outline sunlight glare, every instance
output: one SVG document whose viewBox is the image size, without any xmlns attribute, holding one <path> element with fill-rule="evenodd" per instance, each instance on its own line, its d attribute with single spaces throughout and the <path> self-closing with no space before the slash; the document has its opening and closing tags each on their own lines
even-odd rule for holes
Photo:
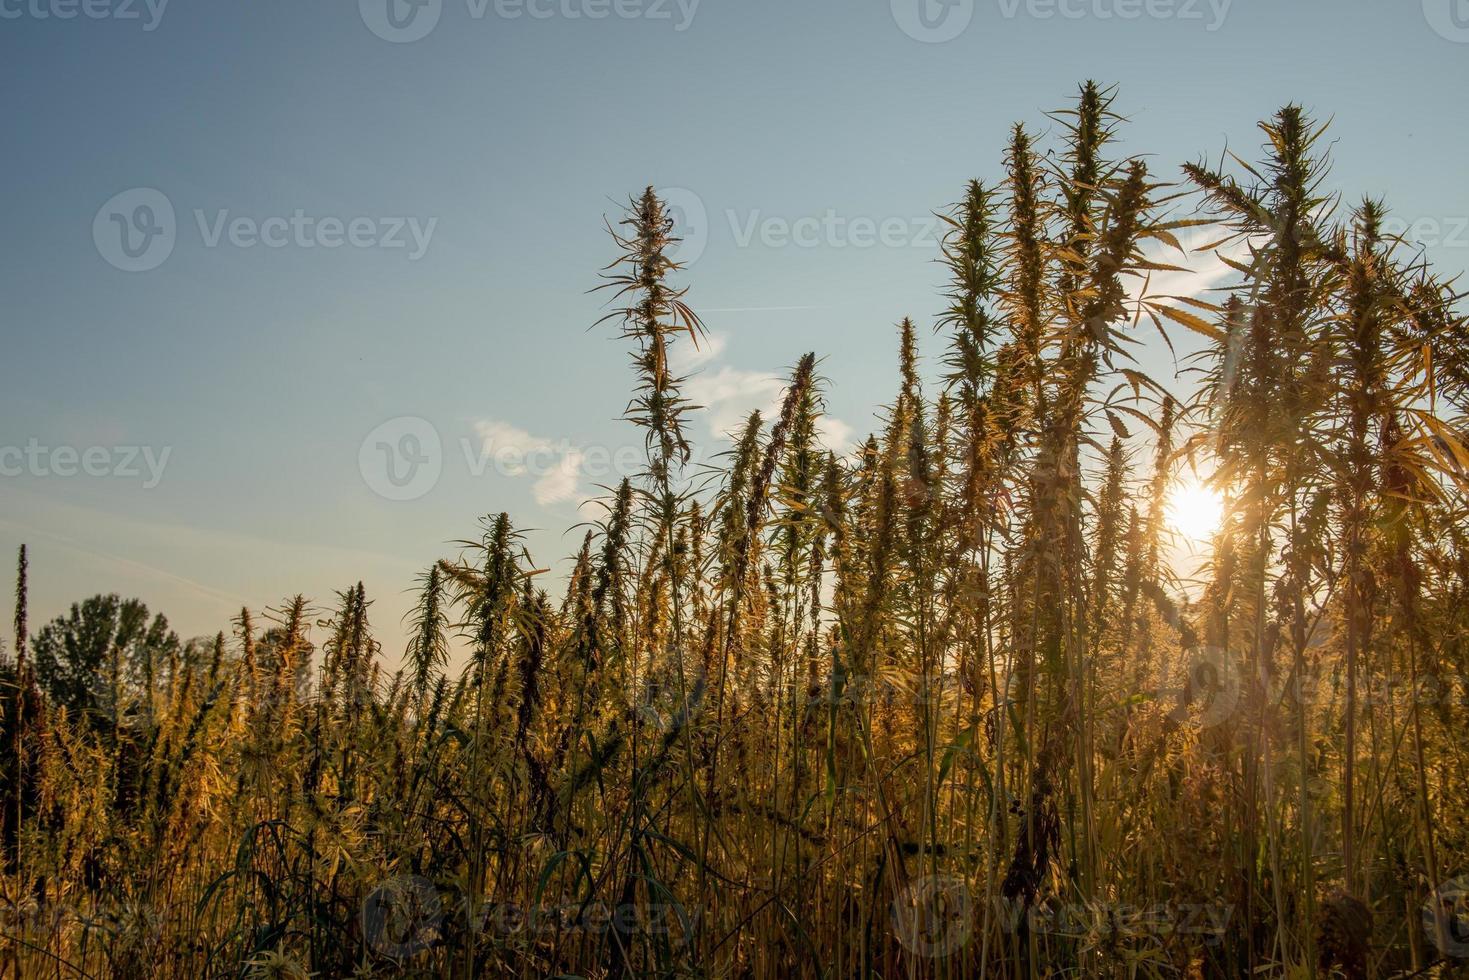
<svg viewBox="0 0 1469 980">
<path fill-rule="evenodd" d="M 1219 531 L 1223 520 L 1223 500 L 1218 492 L 1196 481 L 1182 481 L 1175 484 L 1168 495 L 1167 512 L 1169 524 L 1178 535 L 1192 542 L 1206 543 Z"/>
</svg>

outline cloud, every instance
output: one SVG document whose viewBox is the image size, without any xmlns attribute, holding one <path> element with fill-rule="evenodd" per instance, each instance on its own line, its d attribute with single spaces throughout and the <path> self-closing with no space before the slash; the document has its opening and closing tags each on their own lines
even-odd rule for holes
<svg viewBox="0 0 1469 980">
<path fill-rule="evenodd" d="M 689 339 L 681 337 L 672 345 L 669 356 L 671 370 L 677 375 L 683 376 L 691 374 L 723 356 L 727 347 L 727 336 L 715 333 L 709 333 L 699 339 L 697 346 Z"/>
<path fill-rule="evenodd" d="M 685 385 L 686 396 L 693 402 L 703 407 L 713 438 L 722 438 L 739 429 L 752 411 L 759 410 L 768 420 L 778 413 L 785 384 L 784 379 L 774 373 L 744 370 L 722 364 L 716 369 L 693 375 Z"/>
<path fill-rule="evenodd" d="M 700 406 L 709 426 L 709 435 L 717 440 L 726 440 L 741 429 L 752 411 L 759 410 L 768 423 L 778 415 L 788 382 L 787 374 L 770 371 L 747 370 L 720 363 L 728 348 L 728 336 L 712 332 L 695 353 L 687 343 L 682 353 L 676 347 L 671 357 L 671 365 L 676 372 L 687 377 L 683 393 L 692 403 Z M 832 416 L 823 416 L 817 427 L 827 448 L 843 452 L 851 446 L 852 427 Z"/>
<path fill-rule="evenodd" d="M 840 453 L 846 452 L 852 448 L 854 431 L 852 426 L 841 420 L 832 416 L 823 416 L 817 427 L 819 437 L 827 448 Z"/>
<path fill-rule="evenodd" d="M 609 461 L 615 473 L 629 472 L 620 456 L 634 447 L 579 446 L 566 439 L 537 435 L 503 419 L 484 419 L 473 422 L 480 457 L 470 465 L 480 473 L 485 467 L 506 476 L 532 479 L 531 496 L 541 507 L 567 503 L 583 504 L 590 495 L 582 486 L 584 476 L 594 482 Z M 672 346 L 669 365 L 676 375 L 685 377 L 684 397 L 702 409 L 689 415 L 692 424 L 701 418 L 707 422 L 709 436 L 715 444 L 726 444 L 743 426 L 751 411 L 759 410 L 769 424 L 779 412 L 788 380 L 782 373 L 741 369 L 721 362 L 729 346 L 728 336 L 711 333 L 696 346 L 686 341 Z M 842 453 L 851 447 L 852 428 L 840 419 L 824 415 L 818 423 L 818 433 L 825 446 Z"/>
<path fill-rule="evenodd" d="M 580 472 L 584 457 L 581 451 L 570 448 L 549 471 L 535 482 L 532 487 L 532 494 L 538 505 L 547 505 L 577 500 L 581 497 L 578 487 Z"/>
<path fill-rule="evenodd" d="M 1226 263 L 1225 258 L 1238 262 L 1248 261 L 1248 242 L 1241 240 L 1204 252 L 1195 250 L 1221 237 L 1218 228 L 1206 228 L 1184 238 L 1179 241 L 1188 252 L 1181 256 L 1177 249 L 1154 242 L 1144 249 L 1147 258 L 1155 262 L 1182 267 L 1182 271 L 1152 272 L 1147 281 L 1146 296 L 1155 299 L 1165 296 L 1185 296 L 1211 302 L 1219 301 L 1221 295 L 1214 290 L 1238 273 Z M 1143 291 L 1143 279 L 1128 276 L 1126 283 L 1129 303 L 1136 303 Z"/>
<path fill-rule="evenodd" d="M 474 423 L 475 434 L 480 438 L 483 453 L 492 460 L 500 471 L 511 476 L 524 476 L 528 471 L 527 460 L 540 455 L 554 455 L 554 450 L 550 440 L 534 436 L 510 423 L 499 420 L 481 420 Z"/>
<path fill-rule="evenodd" d="M 578 486 L 586 453 L 566 439 L 555 440 L 532 434 L 507 421 L 488 419 L 476 421 L 473 428 L 480 441 L 481 461 L 488 463 L 498 472 L 511 477 L 535 477 L 531 490 L 535 502 L 543 506 L 579 500 L 583 496 Z"/>
</svg>

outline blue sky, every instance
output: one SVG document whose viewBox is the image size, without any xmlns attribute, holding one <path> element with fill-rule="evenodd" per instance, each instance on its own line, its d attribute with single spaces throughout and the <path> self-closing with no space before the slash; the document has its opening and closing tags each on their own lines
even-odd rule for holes
<svg viewBox="0 0 1469 980">
<path fill-rule="evenodd" d="M 1228 147 L 1251 159 L 1260 141 L 1254 123 L 1291 99 L 1334 121 L 1334 188 L 1383 194 L 1446 271 L 1469 266 L 1465 91 L 1469 78 L 1469 4 L 1462 0 L 942 0 L 872 0 L 802 3 L 742 0 L 429 0 L 421 10 L 390 0 L 224 4 L 117 0 L 0 0 L 0 77 L 5 89 L 4 382 L 0 387 L 0 547 L 32 546 L 33 624 L 94 591 L 133 593 L 169 615 L 183 634 L 214 632 L 243 603 L 258 609 L 298 590 L 326 605 L 333 591 L 364 579 L 391 655 L 414 573 L 474 532 L 478 515 L 510 510 L 543 565 L 558 566 L 580 541 L 578 502 L 638 439 L 621 415 L 630 373 L 613 327 L 587 330 L 603 312 L 597 272 L 614 256 L 601 220 L 646 184 L 677 190 L 698 254 L 686 277 L 715 342 L 685 365 L 701 371 L 693 393 L 711 407 L 694 428 L 701 439 L 775 396 L 778 375 L 808 349 L 822 355 L 836 440 L 861 437 L 894 387 L 894 323 L 907 314 L 928 326 L 941 305 L 930 212 L 956 199 L 969 177 L 995 178 L 1010 123 L 1037 126 L 1088 77 L 1119 85 L 1125 152 L 1147 152 L 1158 175 Z M 442 448 L 418 485 L 384 483 L 383 451 L 425 455 L 434 437 Z M 1171 381 L 1172 364 L 1154 344 L 1147 366 Z"/>
</svg>

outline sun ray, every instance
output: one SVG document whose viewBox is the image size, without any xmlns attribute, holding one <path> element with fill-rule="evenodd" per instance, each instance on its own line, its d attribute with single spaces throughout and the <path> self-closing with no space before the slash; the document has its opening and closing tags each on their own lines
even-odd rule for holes
<svg viewBox="0 0 1469 980">
<path fill-rule="evenodd" d="M 1210 541 L 1222 526 L 1224 512 L 1223 499 L 1219 492 L 1196 480 L 1182 480 L 1175 483 L 1168 494 L 1166 513 L 1169 525 L 1179 537 L 1192 544 L 1204 544 Z"/>
</svg>

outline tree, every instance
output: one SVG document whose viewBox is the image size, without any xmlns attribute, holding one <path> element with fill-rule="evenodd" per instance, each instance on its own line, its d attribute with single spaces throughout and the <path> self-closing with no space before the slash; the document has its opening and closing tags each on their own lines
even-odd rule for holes
<svg viewBox="0 0 1469 980">
<path fill-rule="evenodd" d="M 150 713 L 159 682 L 178 661 L 182 644 L 161 613 L 150 618 L 146 604 L 137 599 L 122 600 L 117 594 L 97 595 L 73 605 L 67 615 L 58 617 L 43 628 L 33 641 L 34 662 L 39 684 L 53 704 L 102 728 L 114 729 L 129 710 L 139 708 Z"/>
</svg>

